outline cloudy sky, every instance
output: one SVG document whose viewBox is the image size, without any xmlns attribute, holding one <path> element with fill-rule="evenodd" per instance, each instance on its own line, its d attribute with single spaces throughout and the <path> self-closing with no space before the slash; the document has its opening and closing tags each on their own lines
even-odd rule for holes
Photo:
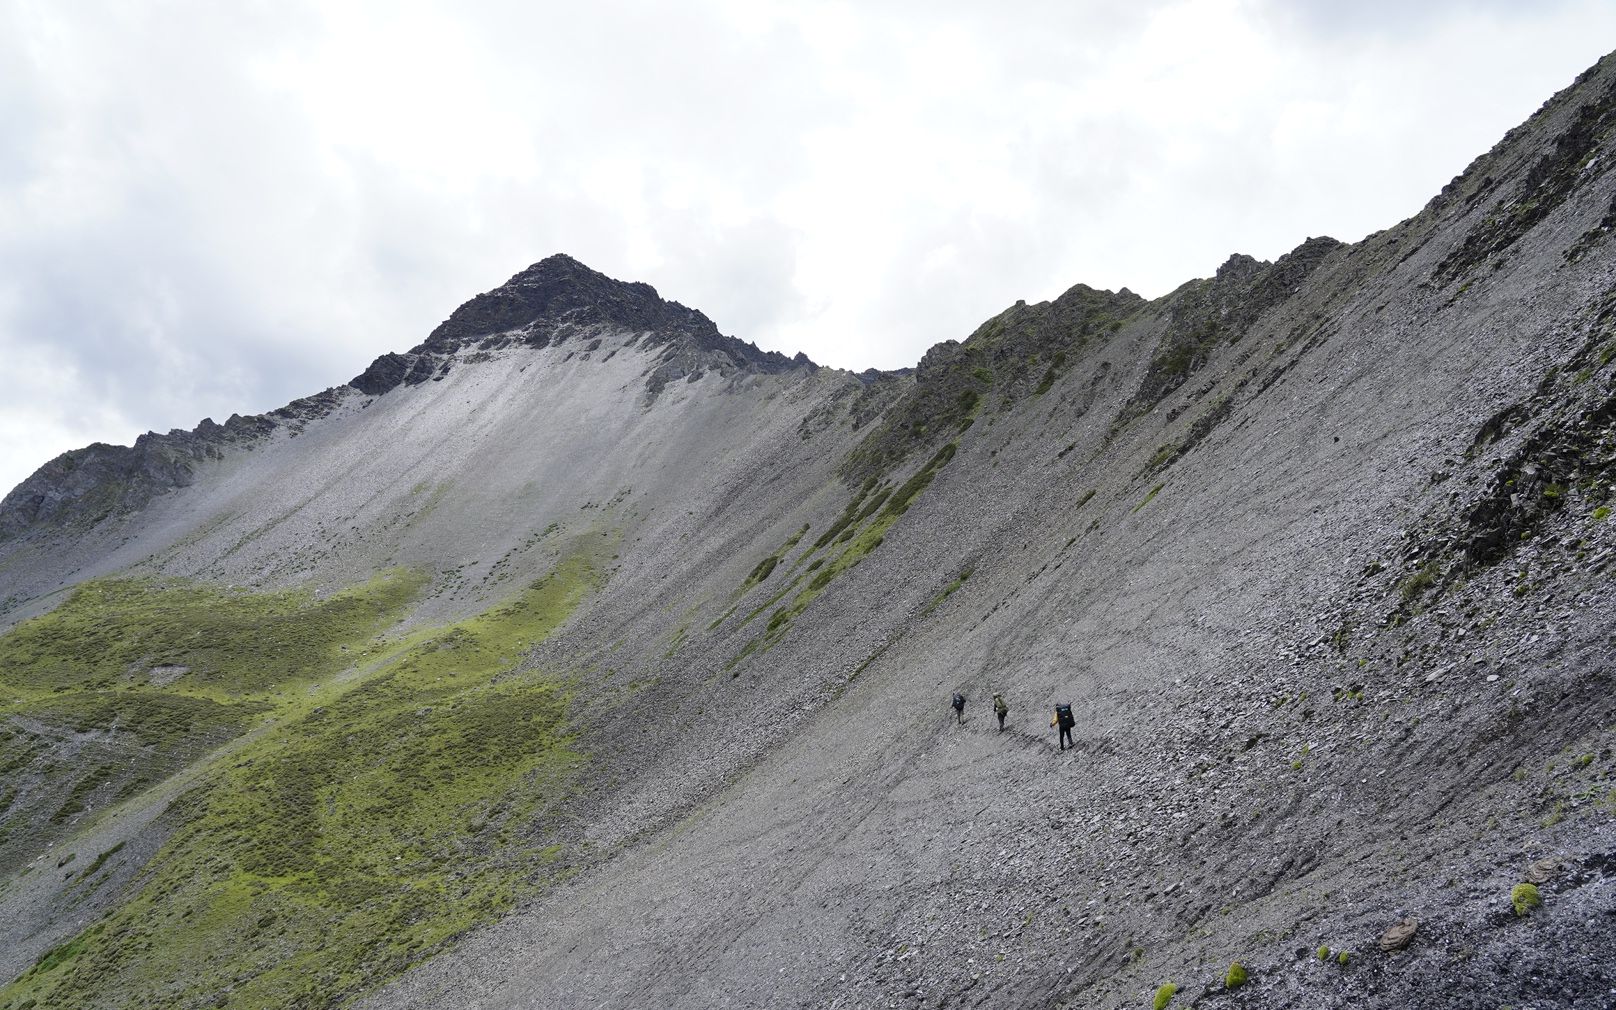
<svg viewBox="0 0 1616 1010">
<path fill-rule="evenodd" d="M 1231 0 L 820 3 L 770 0 L 566 3 L 0 0 L 0 493 L 66 448 L 270 408 L 356 375 L 375 354 L 411 347 L 460 302 L 557 250 L 705 311 L 725 333 L 848 369 L 911 365 L 932 342 L 961 337 L 1014 299 L 1046 300 L 1077 281 L 1158 296 L 1240 250 L 1271 260 L 1313 234 L 1355 240 L 1404 218 L 1616 40 L 1616 3 L 1605 0 L 1514 2 Z"/>
</svg>

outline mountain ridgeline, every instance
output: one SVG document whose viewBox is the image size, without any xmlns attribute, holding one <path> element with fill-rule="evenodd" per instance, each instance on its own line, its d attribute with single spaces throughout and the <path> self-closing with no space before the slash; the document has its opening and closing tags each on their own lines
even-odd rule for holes
<svg viewBox="0 0 1616 1010">
<path fill-rule="evenodd" d="M 464 304 L 410 352 L 383 355 L 355 379 L 269 413 L 77 450 L 52 460 L 0 501 L 0 1007 L 488 1008 L 607 1006 L 1605 1008 L 1616 976 L 1616 297 L 1616 58 L 1604 59 L 1479 158 L 1413 217 L 1353 244 L 1312 237 L 1270 264 L 1244 255 L 1156 300 L 1077 285 L 1048 303 L 1017 303 L 903 371 L 850 374 L 724 336 L 703 314 L 557 254 Z M 1072 704 L 1075 747 L 1058 750 L 1050 713 Z M 1001 732 L 988 700 L 998 692 L 1011 707 Z"/>
</svg>

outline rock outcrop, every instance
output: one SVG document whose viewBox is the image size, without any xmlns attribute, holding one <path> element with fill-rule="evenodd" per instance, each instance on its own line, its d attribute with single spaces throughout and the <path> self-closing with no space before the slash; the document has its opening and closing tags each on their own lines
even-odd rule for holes
<svg viewBox="0 0 1616 1010">
<path fill-rule="evenodd" d="M 199 467 L 207 461 L 220 459 L 230 448 L 246 446 L 268 434 L 277 425 L 273 417 L 232 415 L 223 425 L 206 418 L 191 432 L 175 429 L 165 434 L 147 432 L 128 447 L 98 443 L 65 453 L 47 463 L 0 500 L 0 540 L 15 536 L 37 524 L 90 527 L 116 513 L 136 512 L 158 494 L 191 484 Z"/>
</svg>

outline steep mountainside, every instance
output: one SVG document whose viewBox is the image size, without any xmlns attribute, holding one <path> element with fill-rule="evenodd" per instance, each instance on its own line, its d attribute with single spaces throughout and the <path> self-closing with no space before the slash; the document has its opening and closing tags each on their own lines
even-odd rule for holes
<svg viewBox="0 0 1616 1010">
<path fill-rule="evenodd" d="M 1353 245 L 1312 238 L 1272 264 L 1241 256 L 1157 301 L 1077 286 L 1050 303 L 1012 307 L 903 373 L 851 375 L 726 339 L 700 314 L 556 256 L 466 304 L 410 353 L 384 356 L 350 383 L 268 415 L 65 454 L 0 503 L 0 939 L 0 1007 L 783 1007 L 1601 1007 L 1616 999 L 1616 588 L 1616 57 L 1604 60 L 1468 168 L 1413 218 Z M 1058 750 L 1049 712 L 1060 701 L 1076 710 L 1075 748 Z M 989 714 L 995 691 L 1011 704 L 1003 733 Z"/>
</svg>

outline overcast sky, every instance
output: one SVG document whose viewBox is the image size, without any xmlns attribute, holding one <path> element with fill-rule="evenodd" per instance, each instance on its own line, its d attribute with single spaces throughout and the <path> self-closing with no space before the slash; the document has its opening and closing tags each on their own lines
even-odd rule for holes
<svg viewBox="0 0 1616 1010">
<path fill-rule="evenodd" d="M 128 443 L 136 434 L 267 409 L 355 376 L 376 354 L 411 347 L 463 300 L 558 250 L 706 312 L 725 333 L 837 367 L 901 367 L 1015 301 L 1050 299 L 1076 282 L 1158 296 L 1240 250 L 1270 260 L 1314 234 L 1354 240 L 1404 218 L 1616 41 L 1616 2 L 1587 0 L 1529 3 L 1253 0 L 818 3 L 801 2 L 511 3 L 0 0 L 0 494 L 55 454 L 96 440 Z"/>
</svg>

